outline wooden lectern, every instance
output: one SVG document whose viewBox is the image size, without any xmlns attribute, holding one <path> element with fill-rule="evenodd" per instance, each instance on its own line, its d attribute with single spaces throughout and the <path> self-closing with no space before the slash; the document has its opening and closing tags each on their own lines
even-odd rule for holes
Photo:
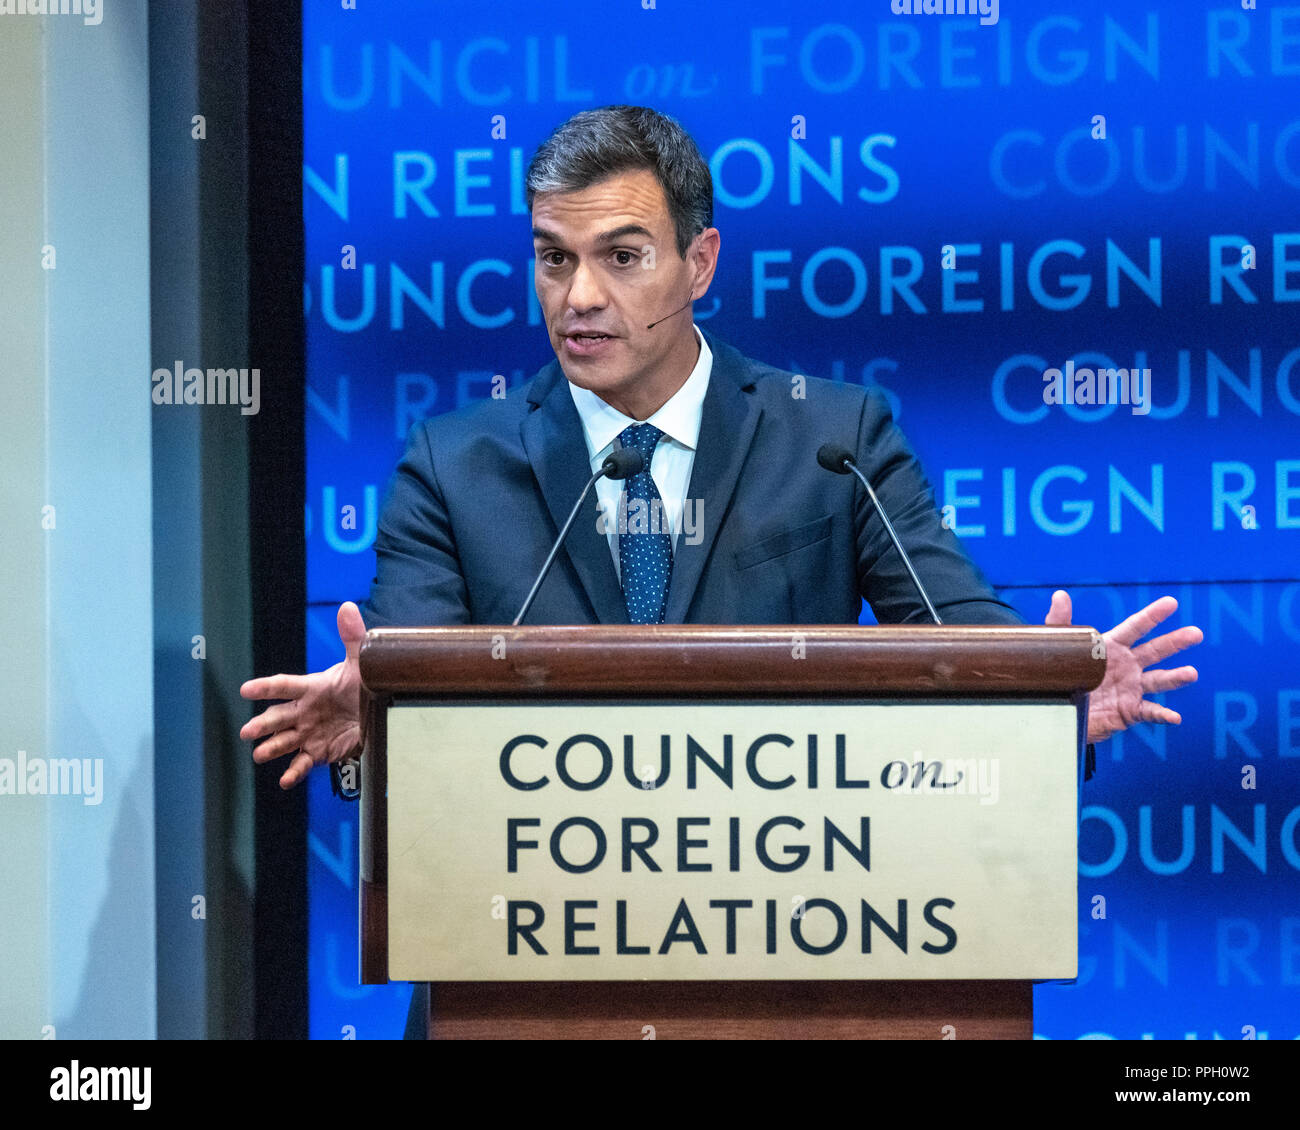
<svg viewBox="0 0 1300 1130">
<path fill-rule="evenodd" d="M 1105 675 L 1105 642 L 1089 627 L 570 626 L 372 629 L 361 651 L 364 751 L 361 762 L 361 981 L 431 980 L 431 1038 L 1031 1038 L 1033 981 L 1076 976 L 1077 822 L 1087 697 Z"/>
</svg>

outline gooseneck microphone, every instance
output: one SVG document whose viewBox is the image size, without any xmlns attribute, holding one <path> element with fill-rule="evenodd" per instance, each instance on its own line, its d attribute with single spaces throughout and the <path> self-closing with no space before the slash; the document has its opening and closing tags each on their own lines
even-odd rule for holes
<svg viewBox="0 0 1300 1130">
<path fill-rule="evenodd" d="M 817 461 L 824 468 L 838 474 L 855 474 L 865 488 L 894 546 L 898 552 L 915 586 L 935 624 L 939 625 L 943 623 L 935 609 L 872 486 L 857 466 L 851 451 L 839 445 L 828 443 L 821 446 L 817 453 Z"/>
<path fill-rule="evenodd" d="M 538 592 L 585 499 L 595 483 L 602 477 L 619 480 L 628 478 L 640 472 L 644 466 L 644 458 L 636 448 L 616 448 L 603 462 L 600 469 L 590 478 L 566 520 L 519 612 L 512 622 L 512 626 L 518 626 L 528 611 Z"/>
</svg>

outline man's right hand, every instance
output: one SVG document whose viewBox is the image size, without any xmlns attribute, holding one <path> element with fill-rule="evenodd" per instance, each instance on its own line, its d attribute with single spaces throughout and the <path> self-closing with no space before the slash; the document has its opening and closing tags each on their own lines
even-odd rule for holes
<svg viewBox="0 0 1300 1130">
<path fill-rule="evenodd" d="M 324 671 L 306 675 L 277 675 L 249 680 L 240 687 L 240 696 L 252 700 L 286 700 L 254 717 L 240 729 L 241 740 L 265 739 L 253 749 L 253 760 L 261 764 L 298 751 L 279 781 L 282 790 L 297 786 L 315 766 L 329 764 L 361 753 L 359 650 L 367 632 L 357 604 L 347 602 L 338 607 L 337 628 L 346 651 L 346 659 Z"/>
</svg>

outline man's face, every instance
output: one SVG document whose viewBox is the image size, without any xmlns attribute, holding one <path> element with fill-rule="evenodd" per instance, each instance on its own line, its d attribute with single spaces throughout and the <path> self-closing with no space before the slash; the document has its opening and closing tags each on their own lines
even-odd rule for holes
<svg viewBox="0 0 1300 1130">
<path fill-rule="evenodd" d="M 629 408 L 656 409 L 686 379 L 697 353 L 689 310 L 667 318 L 707 290 L 717 246 L 705 239 L 715 228 L 694 240 L 685 261 L 678 255 L 673 225 L 661 187 L 650 169 L 614 175 L 588 188 L 570 193 L 539 193 L 534 199 L 532 214 L 536 262 L 535 285 L 553 348 L 568 381 L 590 390 L 633 418 L 645 418 Z M 646 325 L 669 318 L 651 330 Z"/>
</svg>

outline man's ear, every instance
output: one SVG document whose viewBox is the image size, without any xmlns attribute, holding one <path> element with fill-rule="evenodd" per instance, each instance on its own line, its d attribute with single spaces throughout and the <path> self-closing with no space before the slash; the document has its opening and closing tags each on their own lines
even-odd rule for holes
<svg viewBox="0 0 1300 1130">
<path fill-rule="evenodd" d="M 716 228 L 707 228 L 696 236 L 687 253 L 687 258 L 691 261 L 694 271 L 692 290 L 693 299 L 699 299 L 706 293 L 716 270 L 720 241 L 720 234 Z"/>
</svg>

